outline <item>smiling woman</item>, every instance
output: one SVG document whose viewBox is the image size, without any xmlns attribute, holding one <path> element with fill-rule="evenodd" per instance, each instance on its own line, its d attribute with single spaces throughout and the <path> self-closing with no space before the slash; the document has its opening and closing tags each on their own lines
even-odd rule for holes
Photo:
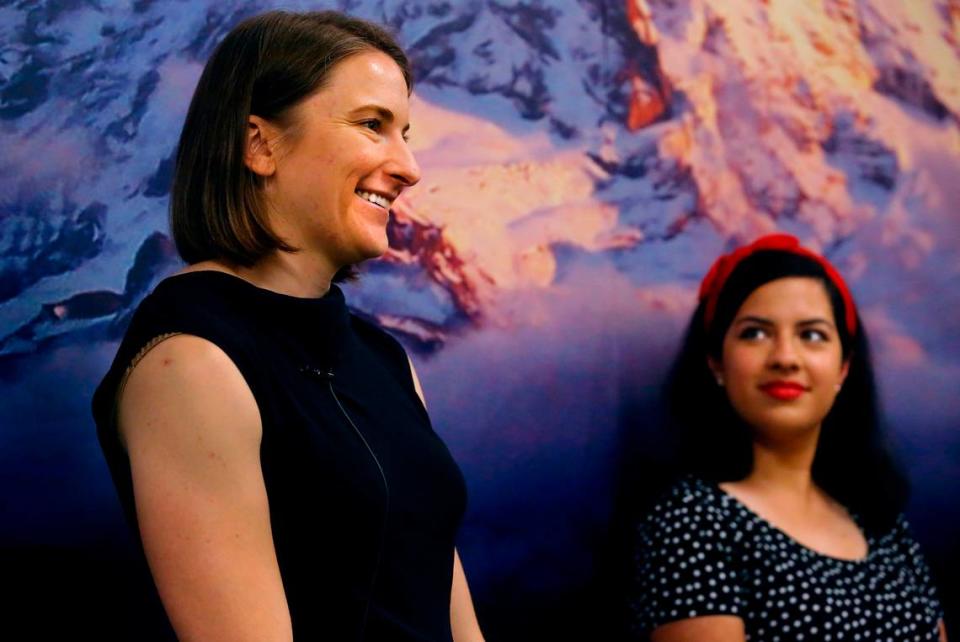
<svg viewBox="0 0 960 642">
<path fill-rule="evenodd" d="M 272 12 L 245 21 L 230 32 L 207 63 L 190 106 L 178 148 L 171 204 L 172 231 L 187 268 L 160 283 L 138 308 L 114 362 L 93 399 L 99 437 L 128 518 L 134 526 L 173 630 L 183 640 L 482 640 L 454 540 L 465 507 L 465 484 L 459 469 L 430 423 L 412 366 L 397 340 L 351 314 L 336 283 L 357 262 L 381 255 L 387 248 L 386 228 L 392 202 L 421 176 L 407 143 L 411 80 L 407 58 L 388 33 L 375 25 L 334 12 L 296 13 Z"/>
<path fill-rule="evenodd" d="M 668 386 L 671 426 L 678 448 L 677 479 L 638 523 L 631 602 L 634 636 L 658 641 L 703 640 L 730 642 L 777 640 L 945 640 L 942 612 L 924 560 L 901 513 L 906 499 L 905 486 L 882 446 L 868 342 L 851 295 L 843 279 L 827 261 L 786 235 L 769 235 L 718 259 L 703 281 L 699 301 Z"/>
<path fill-rule="evenodd" d="M 761 285 L 746 298 L 724 337 L 720 359 L 708 354 L 707 361 L 718 382 L 723 382 L 730 405 L 758 436 L 769 439 L 785 439 L 818 426 L 831 408 L 849 369 L 849 362 L 844 359 L 828 293 L 822 281 L 806 277 L 784 277 Z"/>
<path fill-rule="evenodd" d="M 259 116 L 251 116 L 247 161 L 249 168 L 264 180 L 264 198 L 274 231 L 291 245 L 330 263 L 317 267 L 331 274 L 333 268 L 380 256 L 387 250 L 386 225 L 390 206 L 403 190 L 419 181 L 420 170 L 405 141 L 409 123 L 407 87 L 401 70 L 390 57 L 379 51 L 367 51 L 351 56 L 332 69 L 327 88 L 312 95 L 291 110 L 290 124 L 283 128 Z"/>
</svg>

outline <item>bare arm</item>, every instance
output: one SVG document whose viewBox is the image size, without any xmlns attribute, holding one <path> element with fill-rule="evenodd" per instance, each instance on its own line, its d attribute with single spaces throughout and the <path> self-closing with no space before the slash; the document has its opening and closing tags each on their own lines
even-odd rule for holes
<svg viewBox="0 0 960 642">
<path fill-rule="evenodd" d="M 454 558 L 450 608 L 451 625 L 454 642 L 483 642 L 484 638 L 479 625 L 475 612 L 466 577 L 458 554 L 455 549 Z"/>
<path fill-rule="evenodd" d="M 259 411 L 250 390 L 234 363 L 216 345 L 194 336 L 177 335 L 155 346 L 135 367 L 121 393 L 117 421 L 130 458 L 137 514 L 144 550 L 165 608 L 180 640 L 292 641 L 292 628 L 272 539 L 267 498 L 259 460 L 261 429 Z"/>
<path fill-rule="evenodd" d="M 746 636 L 743 622 L 739 617 L 727 615 L 712 615 L 680 620 L 657 627 L 651 634 L 651 642 L 745 642 Z"/>
<path fill-rule="evenodd" d="M 938 623 L 939 632 L 939 636 L 940 642 L 948 642 L 947 638 L 947 634 L 944 620 L 940 619 Z"/>
<path fill-rule="evenodd" d="M 454 555 L 450 608 L 451 627 L 455 642 L 480 642 L 484 640 L 475 612 L 467 581 L 458 553 L 455 548 Z M 425 399 L 421 385 L 412 361 L 410 361 L 410 370 L 416 392 L 426 408 Z"/>
</svg>

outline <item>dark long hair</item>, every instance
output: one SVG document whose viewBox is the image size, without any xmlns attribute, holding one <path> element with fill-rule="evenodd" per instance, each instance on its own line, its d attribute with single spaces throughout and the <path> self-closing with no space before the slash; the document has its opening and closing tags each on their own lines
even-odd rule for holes
<svg viewBox="0 0 960 642">
<path fill-rule="evenodd" d="M 178 251 L 187 264 L 212 259 L 226 259 L 246 267 L 273 250 L 296 251 L 271 231 L 261 199 L 262 180 L 245 166 L 244 157 L 249 116 L 254 115 L 287 126 L 292 108 L 326 85 L 335 66 L 348 57 L 366 51 L 380 51 L 391 57 L 400 68 L 409 89 L 413 86 L 409 60 L 390 34 L 377 25 L 333 11 L 296 13 L 273 11 L 250 18 L 234 27 L 214 51 L 203 71 L 190 104 L 178 146 L 171 197 L 171 227 Z"/>
<path fill-rule="evenodd" d="M 762 250 L 744 259 L 730 276 L 718 298 L 715 316 L 708 330 L 705 326 L 703 301 L 695 310 L 666 386 L 668 422 L 676 454 L 672 474 L 694 474 L 714 482 L 743 480 L 753 467 L 751 430 L 732 408 L 723 389 L 717 385 L 706 357 L 720 358 L 724 336 L 746 297 L 765 283 L 785 277 L 810 277 L 822 282 L 830 298 L 844 359 L 849 361 L 849 374 L 823 424 L 812 468 L 813 479 L 823 490 L 858 516 L 869 531 L 880 531 L 890 526 L 902 510 L 907 498 L 907 482 L 897 469 L 883 441 L 868 338 L 859 318 L 853 335 L 848 331 L 842 296 L 819 264 L 809 258 L 782 251 Z"/>
</svg>

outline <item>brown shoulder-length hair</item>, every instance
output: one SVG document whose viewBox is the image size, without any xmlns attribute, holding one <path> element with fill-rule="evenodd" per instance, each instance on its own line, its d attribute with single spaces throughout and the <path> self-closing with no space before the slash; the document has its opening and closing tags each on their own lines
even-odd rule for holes
<svg viewBox="0 0 960 642">
<path fill-rule="evenodd" d="M 235 26 L 218 46 L 204 68 L 190 104 L 177 149 L 171 196 L 171 229 L 181 259 L 190 264 L 209 259 L 224 259 L 248 267 L 273 250 L 297 251 L 272 232 L 262 200 L 262 179 L 246 167 L 244 158 L 249 117 L 253 115 L 286 125 L 293 107 L 325 86 L 334 67 L 348 56 L 376 49 L 390 56 L 399 65 L 409 90 L 413 84 L 408 58 L 390 34 L 378 25 L 333 11 L 299 13 L 272 11 L 248 19 Z"/>
</svg>

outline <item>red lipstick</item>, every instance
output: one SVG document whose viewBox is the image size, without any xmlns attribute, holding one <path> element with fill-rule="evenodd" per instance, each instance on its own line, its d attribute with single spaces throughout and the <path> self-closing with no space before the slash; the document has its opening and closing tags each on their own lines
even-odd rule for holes
<svg viewBox="0 0 960 642">
<path fill-rule="evenodd" d="M 770 396 L 778 400 L 786 401 L 790 401 L 797 398 L 806 391 L 806 387 L 796 382 L 784 381 L 771 381 L 760 386 L 761 390 Z"/>
</svg>

